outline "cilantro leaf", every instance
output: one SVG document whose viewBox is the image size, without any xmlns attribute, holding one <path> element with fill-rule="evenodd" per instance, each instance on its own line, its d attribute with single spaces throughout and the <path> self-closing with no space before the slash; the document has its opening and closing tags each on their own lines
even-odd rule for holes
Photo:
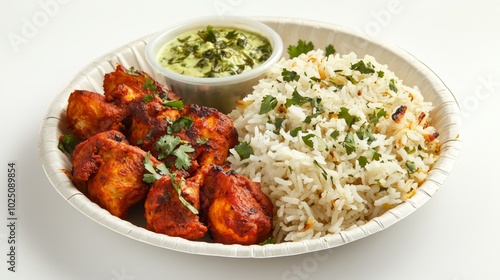
<svg viewBox="0 0 500 280">
<path fill-rule="evenodd" d="M 58 147 L 62 152 L 65 152 L 71 155 L 75 148 L 77 143 L 77 139 L 72 132 L 69 134 L 63 135 L 59 138 L 59 142 Z"/>
<path fill-rule="evenodd" d="M 275 130 L 273 131 L 277 134 L 279 134 L 279 130 L 281 129 L 283 122 L 287 119 L 285 118 L 276 118 L 274 125 L 275 125 Z"/>
<path fill-rule="evenodd" d="M 310 139 L 316 136 L 315 134 L 308 134 L 304 136 L 302 136 L 303 143 L 312 148 L 314 147 L 314 142 Z"/>
<path fill-rule="evenodd" d="M 125 70 L 125 73 L 129 75 L 135 76 L 139 76 L 139 72 L 136 70 L 135 70 L 134 66 L 129 67 L 131 68 Z"/>
<path fill-rule="evenodd" d="M 274 238 L 270 237 L 266 239 L 257 245 L 263 246 L 269 244 L 275 244 L 276 242 L 276 240 Z"/>
<path fill-rule="evenodd" d="M 157 86 L 156 88 L 155 82 L 154 80 L 146 76 L 145 77 L 143 89 L 146 90 L 148 90 L 156 94 L 158 93 Z"/>
<path fill-rule="evenodd" d="M 188 170 L 191 166 L 191 157 L 187 154 L 195 151 L 193 147 L 191 145 L 187 144 L 183 144 L 173 151 L 173 155 L 177 157 L 175 162 L 175 166 L 179 169 Z"/>
<path fill-rule="evenodd" d="M 285 68 L 282 71 L 281 75 L 283 76 L 283 81 L 289 82 L 294 81 L 298 81 L 300 77 L 301 76 L 296 73 L 298 72 L 292 71 L 294 70 L 290 71 Z"/>
<path fill-rule="evenodd" d="M 176 182 L 176 175 L 174 174 L 170 174 L 170 179 L 171 183 L 175 190 L 181 203 L 190 210 L 193 214 L 197 215 L 199 213 L 197 209 L 186 200 L 182 195 L 182 185 L 185 181 L 186 180 L 182 177 L 180 178 L 178 182 Z"/>
<path fill-rule="evenodd" d="M 347 154 L 349 155 L 356 150 L 356 146 L 354 138 L 354 134 L 351 132 L 349 132 L 344 140 L 343 145 L 346 150 Z"/>
<path fill-rule="evenodd" d="M 336 130 L 334 131 L 329 135 L 335 140 L 336 140 L 340 134 L 340 132 L 338 130 Z"/>
<path fill-rule="evenodd" d="M 351 70 L 356 70 L 360 72 L 362 74 L 368 74 L 375 73 L 374 66 L 369 61 L 368 64 L 365 64 L 363 60 L 359 60 L 355 65 L 354 63 L 351 67 Z"/>
<path fill-rule="evenodd" d="M 368 139 L 367 143 L 369 144 L 373 142 L 377 138 L 373 135 L 372 128 L 373 127 L 364 125 L 357 131 L 356 130 L 356 134 L 360 140 L 367 139 Z"/>
<path fill-rule="evenodd" d="M 335 54 L 336 52 L 336 51 L 333 45 L 331 44 L 330 44 L 326 46 L 325 51 L 325 55 L 328 56 L 332 54 Z"/>
<path fill-rule="evenodd" d="M 301 128 L 303 127 L 299 126 L 290 131 L 290 135 L 293 137 L 295 137 L 299 134 L 297 133 L 303 129 Z"/>
<path fill-rule="evenodd" d="M 158 141 L 157 140 L 155 149 L 159 152 L 158 159 L 162 160 L 172 154 L 172 153 L 177 146 L 181 143 L 181 139 L 179 137 L 170 135 L 165 135 L 161 137 L 160 137 Z"/>
<path fill-rule="evenodd" d="M 411 161 L 407 161 L 405 164 L 407 168 L 409 173 L 411 174 L 417 171 L 417 168 L 414 162 Z"/>
<path fill-rule="evenodd" d="M 290 58 L 298 57 L 301 54 L 306 53 L 314 49 L 314 46 L 312 42 L 311 41 L 307 42 L 303 40 L 299 39 L 297 45 L 290 45 L 287 50 Z"/>
<path fill-rule="evenodd" d="M 383 107 L 381 109 L 377 111 L 375 108 L 375 110 L 372 114 L 368 114 L 368 120 L 371 124 L 376 125 L 381 117 L 385 117 L 387 113 L 386 112 Z"/>
<path fill-rule="evenodd" d="M 154 182 L 162 177 L 162 175 L 169 175 L 170 173 L 166 168 L 164 164 L 160 164 L 155 167 L 158 168 L 161 174 L 157 173 L 157 172 L 154 165 L 150 158 L 150 153 L 148 152 L 145 157 L 143 165 L 144 165 L 144 168 L 150 173 L 144 173 L 143 176 L 143 181 L 147 183 L 154 183 Z"/>
<path fill-rule="evenodd" d="M 254 152 L 253 148 L 245 141 L 237 144 L 234 148 L 235 151 L 237 152 L 241 159 L 246 159 L 250 157 Z"/>
<path fill-rule="evenodd" d="M 389 86 L 390 90 L 391 90 L 397 93 L 398 89 L 395 84 L 395 80 L 394 79 L 390 79 Z"/>
<path fill-rule="evenodd" d="M 188 129 L 192 126 L 193 120 L 191 117 L 186 116 L 182 116 L 178 118 L 171 123 L 170 124 L 167 129 L 167 133 L 171 134 L 174 133 L 181 131 L 183 129 Z"/>
<path fill-rule="evenodd" d="M 361 167 L 363 167 L 368 163 L 368 159 L 364 156 L 360 156 L 358 159 L 358 162 Z"/>
<path fill-rule="evenodd" d="M 182 110 L 184 106 L 184 104 L 182 100 L 169 100 L 164 102 L 163 101 L 163 106 L 172 108 L 180 110 Z"/>
<path fill-rule="evenodd" d="M 277 99 L 273 96 L 269 95 L 265 95 L 267 96 L 264 96 L 260 109 L 259 114 L 265 114 L 271 111 L 276 107 L 278 103 Z"/>
<path fill-rule="evenodd" d="M 296 105 L 301 106 L 311 101 L 311 98 L 301 96 L 295 87 L 293 94 L 292 92 L 292 98 L 287 98 L 286 101 L 285 105 L 287 108 L 293 105 Z"/>
<path fill-rule="evenodd" d="M 217 36 L 214 31 L 213 26 L 209 25 L 203 30 L 199 30 L 197 35 L 206 42 L 210 42 L 215 43 L 217 38 Z"/>
<path fill-rule="evenodd" d="M 351 115 L 349 112 L 349 109 L 345 107 L 340 107 L 341 111 L 338 113 L 338 117 L 345 120 L 347 124 L 349 127 L 351 126 L 358 121 L 359 121 L 359 117 Z"/>
</svg>

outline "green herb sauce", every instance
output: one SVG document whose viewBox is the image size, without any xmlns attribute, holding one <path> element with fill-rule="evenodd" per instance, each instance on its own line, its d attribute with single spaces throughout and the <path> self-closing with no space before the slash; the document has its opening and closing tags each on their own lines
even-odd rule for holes
<svg viewBox="0 0 500 280">
<path fill-rule="evenodd" d="M 182 34 L 162 47 L 157 58 L 159 63 L 165 68 L 178 73 L 195 77 L 224 77 L 239 74 L 250 70 L 258 66 L 267 60 L 270 56 L 272 52 L 272 47 L 269 40 L 258 34 L 243 30 L 226 27 L 212 27 L 210 25 L 203 29 L 190 31 Z"/>
</svg>

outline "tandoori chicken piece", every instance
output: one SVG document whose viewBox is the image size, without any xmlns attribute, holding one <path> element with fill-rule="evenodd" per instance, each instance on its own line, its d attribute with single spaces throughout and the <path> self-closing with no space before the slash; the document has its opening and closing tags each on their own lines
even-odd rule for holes
<svg viewBox="0 0 500 280">
<path fill-rule="evenodd" d="M 214 109 L 202 106 L 194 105 L 188 105 L 179 110 L 163 106 L 156 103 L 133 102 L 130 106 L 132 111 L 130 119 L 130 129 L 127 135 L 130 142 L 137 145 L 150 153 L 157 158 L 160 152 L 157 148 L 157 143 L 160 138 L 166 135 L 171 135 L 180 139 L 191 146 L 194 150 L 191 156 L 191 165 L 188 171 L 192 175 L 199 166 L 212 163 L 222 165 L 226 160 L 229 154 L 229 150 L 237 144 L 238 138 L 236 130 L 233 125 L 232 120 L 227 116 Z M 172 160 L 167 157 L 167 161 Z"/>
<path fill-rule="evenodd" d="M 150 75 L 145 72 L 133 69 L 134 68 L 127 69 L 121 65 L 116 65 L 115 71 L 105 74 L 103 84 L 104 93 L 106 100 L 111 101 L 121 98 L 114 89 L 120 85 L 123 84 L 136 89 L 136 92 L 142 92 L 144 96 L 149 94 L 158 96 L 162 99 L 169 100 L 176 100 L 180 99 L 179 96 L 172 91 L 167 89 L 160 83 L 153 79 Z"/>
<path fill-rule="evenodd" d="M 231 119 L 226 115 L 213 108 L 191 104 L 193 105 L 186 106 L 183 116 L 192 119 L 192 124 L 189 129 L 179 131 L 175 135 L 188 142 L 195 148 L 195 158 L 200 166 L 211 164 L 221 165 L 225 163 L 229 154 L 229 150 L 235 146 L 238 142 L 238 135 Z"/>
<path fill-rule="evenodd" d="M 80 139 L 84 140 L 100 132 L 103 132 L 109 130 L 117 130 L 121 131 L 125 129 L 122 121 L 125 117 L 125 112 L 119 107 L 106 101 L 103 95 L 93 92 L 82 90 L 76 90 L 71 93 L 68 99 L 68 103 L 66 113 L 66 121 L 69 129 L 71 129 L 74 135 Z"/>
<path fill-rule="evenodd" d="M 223 167 L 216 165 L 209 165 L 200 169 L 204 174 L 204 183 L 200 189 L 201 205 L 201 220 L 207 224 L 209 231 L 215 242 L 226 244 L 236 244 L 247 245 L 260 243 L 270 237 L 272 229 L 273 209 L 273 205 L 270 199 L 261 191 L 260 184 L 253 182 L 248 178 L 238 174 L 231 170 L 226 171 Z"/>
<path fill-rule="evenodd" d="M 182 111 L 164 106 L 156 102 L 144 102 L 137 100 L 129 103 L 129 108 L 131 113 L 129 120 L 129 128 L 127 134 L 128 139 L 131 143 L 140 147 L 144 150 L 150 152 L 155 157 L 159 154 L 155 149 L 156 143 L 160 137 L 167 134 L 167 128 L 169 125 L 169 120 L 174 120 L 180 117 Z"/>
<path fill-rule="evenodd" d="M 145 171 L 144 162 L 147 153 L 139 148 L 128 144 L 127 140 L 123 134 L 117 131 L 106 131 L 95 135 L 80 143 L 76 146 L 72 156 L 73 160 L 73 169 L 72 174 L 75 185 L 86 186 L 89 198 L 96 203 L 117 217 L 124 218 L 127 216 L 129 208 L 145 198 L 149 190 L 149 185 L 143 181 L 143 175 Z M 151 161 L 158 164 L 158 160 L 150 156 Z"/>
<path fill-rule="evenodd" d="M 154 182 L 147 196 L 145 203 L 145 207 L 146 229 L 171 236 L 181 237 L 190 240 L 196 240 L 204 236 L 207 231 L 207 227 L 199 221 L 198 211 L 200 203 L 199 188 L 201 183 L 191 179 L 185 180 L 180 174 L 173 177 L 166 175 Z"/>
</svg>

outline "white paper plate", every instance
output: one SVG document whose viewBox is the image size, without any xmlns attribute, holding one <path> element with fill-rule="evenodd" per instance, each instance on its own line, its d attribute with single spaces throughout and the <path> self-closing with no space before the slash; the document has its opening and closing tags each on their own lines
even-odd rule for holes
<svg viewBox="0 0 500 280">
<path fill-rule="evenodd" d="M 151 74 L 160 82 L 164 82 L 160 76 L 155 76 L 144 58 L 144 49 L 149 37 L 142 38 L 99 58 L 81 70 L 52 103 L 41 126 L 39 142 L 39 151 L 43 167 L 48 178 L 58 192 L 74 207 L 94 221 L 119 233 L 141 242 L 173 250 L 196 254 L 230 257 L 246 257 L 261 258 L 285 256 L 317 251 L 342 245 L 381 231 L 404 218 L 427 202 L 440 188 L 451 171 L 458 157 L 461 145 L 459 134 L 459 126 L 461 115 L 456 99 L 444 84 L 428 67 L 411 55 L 399 48 L 370 39 L 347 28 L 319 22 L 285 18 L 257 18 L 273 28 L 282 36 L 285 48 L 291 44 L 296 44 L 299 39 L 313 42 L 316 47 L 323 48 L 331 42 L 339 53 L 355 52 L 360 56 L 367 54 L 374 56 L 378 62 L 385 64 L 409 86 L 417 85 L 427 101 L 433 102 L 435 109 L 432 113 L 433 125 L 439 131 L 442 148 L 441 156 L 426 181 L 411 199 L 362 226 L 318 239 L 314 240 L 258 246 L 224 245 L 201 241 L 196 242 L 155 233 L 145 229 L 141 221 L 142 213 L 134 215 L 127 221 L 113 216 L 92 202 L 75 187 L 62 170 L 71 170 L 71 160 L 57 148 L 59 136 L 67 132 L 65 126 L 65 111 L 70 93 L 76 89 L 84 89 L 101 93 L 104 74 L 113 71 L 117 63 L 145 71 Z"/>
</svg>

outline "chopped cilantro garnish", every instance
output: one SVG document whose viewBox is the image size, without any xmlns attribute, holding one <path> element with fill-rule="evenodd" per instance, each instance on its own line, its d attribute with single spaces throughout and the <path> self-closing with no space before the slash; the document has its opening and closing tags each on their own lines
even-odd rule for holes
<svg viewBox="0 0 500 280">
<path fill-rule="evenodd" d="M 144 168 L 150 173 L 145 173 L 143 176 L 143 181 L 147 183 L 153 183 L 164 175 L 169 175 L 170 173 L 164 164 L 159 164 L 155 167 L 152 162 L 150 158 L 150 153 L 148 152 L 145 157 L 144 162 Z"/>
<path fill-rule="evenodd" d="M 372 160 L 373 160 L 377 161 L 381 159 L 382 155 L 376 151 L 374 150 L 373 149 L 373 153 Z"/>
<path fill-rule="evenodd" d="M 259 114 L 265 114 L 271 111 L 277 106 L 278 102 L 276 98 L 270 95 L 265 95 L 267 96 L 264 96 L 260 109 Z"/>
<path fill-rule="evenodd" d="M 275 244 L 276 242 L 276 240 L 274 238 L 270 237 L 266 239 L 260 243 L 258 244 L 261 246 L 269 244 Z"/>
<path fill-rule="evenodd" d="M 415 148 L 411 148 L 406 146 L 405 148 L 404 146 L 404 149 L 408 154 L 412 154 L 416 152 L 416 149 Z"/>
<path fill-rule="evenodd" d="M 289 82 L 294 81 L 298 81 L 300 77 L 300 75 L 296 74 L 298 73 L 294 71 L 290 71 L 285 68 L 282 71 L 281 75 L 283 76 L 283 81 Z"/>
<path fill-rule="evenodd" d="M 330 44 L 326 46 L 325 51 L 325 55 L 328 56 L 332 54 L 335 54 L 336 52 L 336 51 L 333 45 L 331 44 Z"/>
<path fill-rule="evenodd" d="M 74 151 L 75 148 L 77 143 L 77 139 L 72 132 L 71 134 L 62 135 L 59 140 L 58 148 L 63 152 L 70 154 Z"/>
<path fill-rule="evenodd" d="M 363 125 L 357 132 L 356 130 L 356 134 L 360 140 L 368 139 L 367 142 L 369 144 L 375 140 L 376 140 L 376 137 L 373 135 L 371 126 L 369 126 Z"/>
<path fill-rule="evenodd" d="M 348 155 L 355 151 L 356 149 L 356 144 L 354 138 L 354 134 L 351 132 L 349 132 L 345 138 L 343 144 L 344 148 L 345 148 Z"/>
<path fill-rule="evenodd" d="M 166 158 L 171 155 L 176 156 L 175 165 L 178 169 L 188 170 L 191 166 L 191 158 L 188 153 L 194 152 L 194 148 L 190 145 L 183 142 L 179 137 L 170 135 L 164 135 L 157 141 L 155 149 L 159 152 L 158 159 L 162 160 Z"/>
<path fill-rule="evenodd" d="M 329 135 L 335 140 L 336 140 L 340 134 L 340 132 L 338 130 L 336 130 L 334 131 Z"/>
<path fill-rule="evenodd" d="M 254 152 L 252 147 L 246 142 L 239 142 L 234 148 L 235 151 L 237 152 L 241 159 L 246 159 L 250 157 L 253 153 Z"/>
<path fill-rule="evenodd" d="M 390 90 L 391 90 L 397 93 L 398 89 L 395 84 L 395 80 L 394 79 L 390 79 L 389 86 Z"/>
<path fill-rule="evenodd" d="M 360 72 L 362 74 L 370 74 L 375 72 L 373 64 L 370 62 L 369 61 L 366 65 L 363 60 L 359 60 L 355 65 L 354 63 L 351 67 L 351 70 L 356 70 Z"/>
<path fill-rule="evenodd" d="M 175 164 L 176 168 L 186 170 L 190 168 L 191 166 L 191 159 L 190 155 L 187 154 L 195 151 L 193 147 L 191 145 L 187 144 L 182 144 L 173 151 L 173 155 L 175 155 L 176 159 Z"/>
<path fill-rule="evenodd" d="M 209 138 L 202 138 L 198 137 L 196 140 L 196 143 L 200 145 L 204 145 L 208 142 Z"/>
<path fill-rule="evenodd" d="M 146 95 L 143 97 L 143 102 L 147 104 L 148 103 L 154 99 L 154 96 L 150 94 Z"/>
<path fill-rule="evenodd" d="M 349 113 L 349 109 L 345 107 L 341 107 L 340 110 L 339 114 L 338 112 L 338 117 L 345 120 L 347 125 L 350 127 L 351 126 L 358 121 L 359 121 L 359 117 L 352 115 Z"/>
<path fill-rule="evenodd" d="M 299 126 L 290 131 L 290 135 L 293 137 L 296 137 L 298 135 L 298 131 L 299 132 L 303 129 L 301 128 L 303 127 Z"/>
<path fill-rule="evenodd" d="M 167 129 L 167 133 L 171 134 L 174 133 L 181 131 L 183 129 L 188 129 L 192 126 L 193 120 L 191 117 L 186 116 L 182 116 L 172 122 L 170 124 Z"/>
<path fill-rule="evenodd" d="M 313 163 L 320 168 L 322 172 L 321 173 L 324 179 L 327 180 L 328 176 L 328 175 L 325 169 L 324 169 L 315 159 Z"/>
<path fill-rule="evenodd" d="M 307 42 L 303 40 L 299 39 L 297 45 L 290 45 L 287 50 L 290 58 L 298 57 L 301 54 L 306 53 L 314 49 L 314 46 L 312 42 L 311 41 Z"/>
<path fill-rule="evenodd" d="M 417 171 L 417 168 L 414 162 L 410 161 L 407 161 L 405 164 L 410 174 L 411 174 Z"/>
<path fill-rule="evenodd" d="M 182 100 L 167 100 L 169 101 L 164 101 L 163 104 L 166 107 L 174 108 L 175 109 L 182 110 L 184 106 L 184 104 Z"/>
<path fill-rule="evenodd" d="M 315 134 L 307 134 L 301 137 L 304 143 L 305 144 L 311 148 L 315 147 L 314 146 L 314 144 L 312 140 L 310 139 L 316 136 Z"/>
<path fill-rule="evenodd" d="M 285 118 L 276 118 L 274 125 L 275 125 L 275 131 L 273 131 L 277 134 L 279 133 L 280 127 L 281 129 L 283 122 L 287 119 Z"/>
<path fill-rule="evenodd" d="M 375 108 L 375 110 L 372 114 L 368 114 L 368 120 L 371 124 L 376 125 L 381 117 L 385 117 L 387 113 L 386 112 L 382 107 L 381 109 L 377 111 Z"/>
<path fill-rule="evenodd" d="M 134 67 L 135 66 L 131 66 L 130 68 L 125 70 L 125 73 L 129 75 L 135 76 L 139 76 L 138 70 L 137 72 Z"/>
<path fill-rule="evenodd" d="M 181 192 L 181 188 L 182 184 L 185 180 L 185 179 L 181 177 L 181 179 L 176 184 L 175 180 L 175 176 L 173 173 L 171 176 L 171 181 L 172 185 L 176 191 L 178 195 L 178 197 L 182 204 L 188 208 L 192 213 L 196 215 L 199 214 L 198 210 L 192 205 L 182 196 Z"/>
<path fill-rule="evenodd" d="M 146 90 L 148 90 L 156 94 L 157 94 L 157 88 L 154 81 L 150 78 L 146 76 L 145 77 L 143 89 Z"/>
<path fill-rule="evenodd" d="M 361 167 L 363 167 L 368 163 L 368 159 L 364 156 L 360 156 L 358 159 L 358 162 Z"/>
<path fill-rule="evenodd" d="M 213 30 L 213 26 L 209 25 L 203 30 L 199 30 L 197 35 L 201 38 L 206 42 L 210 42 L 215 43 L 217 38 L 217 36 L 214 29 Z"/>
<path fill-rule="evenodd" d="M 293 105 L 296 105 L 301 106 L 311 101 L 311 98 L 307 97 L 304 97 L 298 92 L 296 88 L 295 88 L 292 94 L 292 98 L 287 98 L 286 101 L 285 105 L 287 108 Z"/>
<path fill-rule="evenodd" d="M 184 178 L 182 178 L 176 183 L 175 181 L 176 175 L 170 172 L 167 168 L 163 163 L 154 166 L 150 158 L 150 153 L 148 152 L 145 157 L 144 162 L 144 168 L 150 173 L 143 173 L 143 181 L 150 184 L 155 182 L 163 176 L 169 176 L 171 181 L 172 185 L 176 191 L 179 199 L 183 205 L 187 207 L 190 211 L 196 215 L 198 214 L 198 210 L 192 205 L 182 196 L 181 191 L 181 186 L 184 181 Z"/>
</svg>

